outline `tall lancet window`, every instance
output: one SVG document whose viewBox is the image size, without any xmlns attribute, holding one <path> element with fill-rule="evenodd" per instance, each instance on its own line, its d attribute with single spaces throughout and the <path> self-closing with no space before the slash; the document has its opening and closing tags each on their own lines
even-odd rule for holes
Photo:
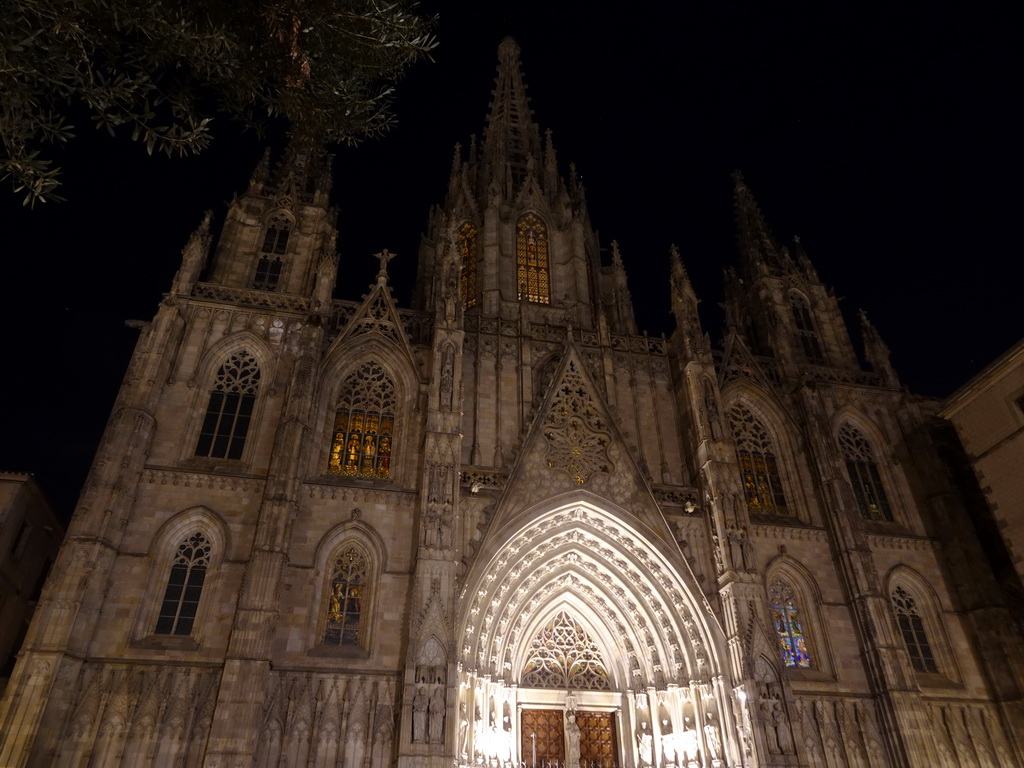
<svg viewBox="0 0 1024 768">
<path fill-rule="evenodd" d="M 516 253 L 517 257 L 517 288 L 519 300 L 545 304 L 550 304 L 550 279 L 547 229 L 543 221 L 536 214 L 528 213 L 520 218 L 517 223 Z"/>
<path fill-rule="evenodd" d="M 393 446 L 396 404 L 395 386 L 383 367 L 374 362 L 367 362 L 347 377 L 341 389 L 335 419 L 328 468 L 328 472 L 371 478 L 389 478 Z"/>
<path fill-rule="evenodd" d="M 210 561 L 211 547 L 210 543 L 201 532 L 196 532 L 180 543 L 171 570 L 154 634 L 187 636 L 191 634 L 199 603 L 207 569 Z"/>
<path fill-rule="evenodd" d="M 260 382 L 260 371 L 257 361 L 248 351 L 242 350 L 230 356 L 218 371 L 208 404 L 195 453 L 198 457 L 237 459 L 241 458 Z"/>
<path fill-rule="evenodd" d="M 825 362 L 819 337 L 814 324 L 810 307 L 806 299 L 798 293 L 790 294 L 790 299 L 797 339 L 804 356 L 808 363 L 821 364 Z"/>
<path fill-rule="evenodd" d="M 916 671 L 922 673 L 937 673 L 938 670 L 922 619 L 918 611 L 915 599 L 902 587 L 898 586 L 892 592 L 891 597 L 899 628 L 910 657 L 913 666 Z"/>
<path fill-rule="evenodd" d="M 610 690 L 608 673 L 597 645 L 586 630 L 565 611 L 561 611 L 538 632 L 531 645 L 531 652 L 522 672 L 520 686 L 561 689 Z"/>
<path fill-rule="evenodd" d="M 284 212 L 278 212 L 268 220 L 264 234 L 260 257 L 257 261 L 253 284 L 253 288 L 260 290 L 273 291 L 277 289 L 280 279 L 283 265 L 282 256 L 286 251 L 292 224 L 291 220 Z"/>
<path fill-rule="evenodd" d="M 364 611 L 368 581 L 368 563 L 363 553 L 355 547 L 349 547 L 338 555 L 334 561 L 329 586 L 328 602 L 323 640 L 325 645 L 359 646 L 362 640 Z"/>
<path fill-rule="evenodd" d="M 893 521 L 892 511 L 885 492 L 871 445 L 860 431 L 847 422 L 839 431 L 838 440 L 844 459 L 857 502 L 863 517 L 874 520 Z"/>
<path fill-rule="evenodd" d="M 729 425 L 736 444 L 737 454 L 748 509 L 752 514 L 773 515 L 785 515 L 789 513 L 770 434 L 763 425 L 748 408 L 741 404 L 736 404 L 728 410 Z"/>
<path fill-rule="evenodd" d="M 769 587 L 769 602 L 784 665 L 789 668 L 811 669 L 812 662 L 803 628 L 799 605 L 792 587 L 780 579 L 776 579 Z"/>
<path fill-rule="evenodd" d="M 476 306 L 478 294 L 477 280 L 479 256 L 478 245 L 478 231 L 476 226 L 471 222 L 466 221 L 459 229 L 457 235 L 457 243 L 462 261 L 460 285 L 460 296 L 466 308 Z"/>
</svg>

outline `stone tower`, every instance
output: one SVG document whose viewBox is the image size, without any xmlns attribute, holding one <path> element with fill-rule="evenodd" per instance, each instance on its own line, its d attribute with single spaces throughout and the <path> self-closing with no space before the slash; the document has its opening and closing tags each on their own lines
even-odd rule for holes
<svg viewBox="0 0 1024 768">
<path fill-rule="evenodd" d="M 667 254 L 675 332 L 666 340 L 638 333 L 620 247 L 604 258 L 576 172 L 562 176 L 550 132 L 542 134 L 530 110 L 516 43 L 505 39 L 483 138 L 456 149 L 445 201 L 430 212 L 412 308 L 398 308 L 389 287 L 389 251 L 361 302 L 331 300 L 338 267 L 329 157 L 291 147 L 275 165 L 265 156 L 245 192 L 231 203 L 214 249 L 209 214 L 188 242 L 170 291 L 144 328 L 52 577 L 48 582 L 0 711 L 0 766 L 421 768 L 542 766 L 640 768 L 1022 766 L 1024 654 L 957 489 L 950 483 L 931 429 L 936 404 L 903 391 L 878 332 L 864 319 L 864 370 L 837 304 L 798 242 L 788 248 L 775 239 L 744 180 L 736 176 L 737 265 L 727 273 L 725 341 L 716 348 L 698 319 L 698 300 L 677 247 Z"/>
</svg>

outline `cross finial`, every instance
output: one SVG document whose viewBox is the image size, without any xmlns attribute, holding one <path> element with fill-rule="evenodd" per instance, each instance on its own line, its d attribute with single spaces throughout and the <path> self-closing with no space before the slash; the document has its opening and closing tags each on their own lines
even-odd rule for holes
<svg viewBox="0 0 1024 768">
<path fill-rule="evenodd" d="M 377 275 L 378 282 L 384 284 L 387 282 L 388 273 L 387 272 L 387 263 L 397 256 L 386 249 L 374 256 L 380 261 L 380 269 Z"/>
</svg>

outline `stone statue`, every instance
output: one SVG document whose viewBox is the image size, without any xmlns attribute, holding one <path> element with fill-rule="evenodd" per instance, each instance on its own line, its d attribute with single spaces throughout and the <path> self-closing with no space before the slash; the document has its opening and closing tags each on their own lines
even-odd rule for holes
<svg viewBox="0 0 1024 768">
<path fill-rule="evenodd" d="M 768 701 L 762 701 L 759 707 L 769 754 L 781 754 L 778 736 L 772 711 L 772 704 Z"/>
<path fill-rule="evenodd" d="M 780 750 L 782 754 L 795 754 L 795 746 L 793 740 L 791 727 L 780 703 L 776 702 L 773 707 L 772 714 L 777 734 L 777 738 Z"/>
<path fill-rule="evenodd" d="M 670 766 L 676 766 L 677 755 L 676 754 L 676 741 L 675 736 L 672 731 L 670 720 L 664 719 L 662 721 L 661 738 L 663 758 L 666 768 Z"/>
<path fill-rule="evenodd" d="M 413 734 L 412 741 L 415 743 L 425 743 L 427 736 L 427 718 L 428 700 L 425 688 L 421 686 L 418 690 L 413 700 Z"/>
<path fill-rule="evenodd" d="M 653 763 L 653 743 L 651 734 L 647 729 L 647 722 L 642 722 L 642 730 L 637 736 L 639 755 L 641 766 L 651 766 Z"/>
<path fill-rule="evenodd" d="M 699 741 L 697 733 L 692 721 L 689 717 L 685 717 L 681 740 L 681 750 L 683 754 L 683 760 L 690 762 L 697 760 L 699 745 Z"/>
<path fill-rule="evenodd" d="M 444 699 L 443 688 L 439 686 L 434 691 L 429 703 L 429 743 L 436 744 L 443 744 L 443 726 L 445 711 L 445 703 Z"/>
<path fill-rule="evenodd" d="M 719 729 L 715 723 L 715 719 L 714 714 L 709 712 L 706 716 L 708 723 L 704 726 L 705 740 L 712 759 L 721 759 L 722 755 L 721 746 L 721 737 Z"/>
<path fill-rule="evenodd" d="M 579 727 L 575 721 L 575 714 L 569 713 L 567 717 L 567 723 L 565 727 L 566 733 L 566 764 L 567 768 L 579 768 L 580 762 L 580 740 L 581 736 Z"/>
</svg>

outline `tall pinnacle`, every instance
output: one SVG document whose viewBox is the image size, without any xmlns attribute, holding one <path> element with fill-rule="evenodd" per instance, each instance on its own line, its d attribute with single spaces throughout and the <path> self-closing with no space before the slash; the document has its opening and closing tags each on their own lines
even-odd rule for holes
<svg viewBox="0 0 1024 768">
<path fill-rule="evenodd" d="M 735 184 L 734 199 L 741 272 L 751 277 L 767 269 L 772 270 L 779 267 L 782 260 L 779 247 L 770 233 L 762 213 L 750 190 L 747 186 L 740 172 L 736 170 L 733 174 Z"/>
<path fill-rule="evenodd" d="M 484 156 L 491 180 L 500 179 L 517 186 L 525 176 L 528 165 L 540 163 L 542 159 L 540 133 L 538 127 L 533 121 L 519 60 L 520 49 L 511 37 L 506 37 L 499 46 L 498 53 L 499 61 L 495 86 L 484 133 Z M 507 171 L 511 173 L 511 179 L 502 179 Z"/>
</svg>

